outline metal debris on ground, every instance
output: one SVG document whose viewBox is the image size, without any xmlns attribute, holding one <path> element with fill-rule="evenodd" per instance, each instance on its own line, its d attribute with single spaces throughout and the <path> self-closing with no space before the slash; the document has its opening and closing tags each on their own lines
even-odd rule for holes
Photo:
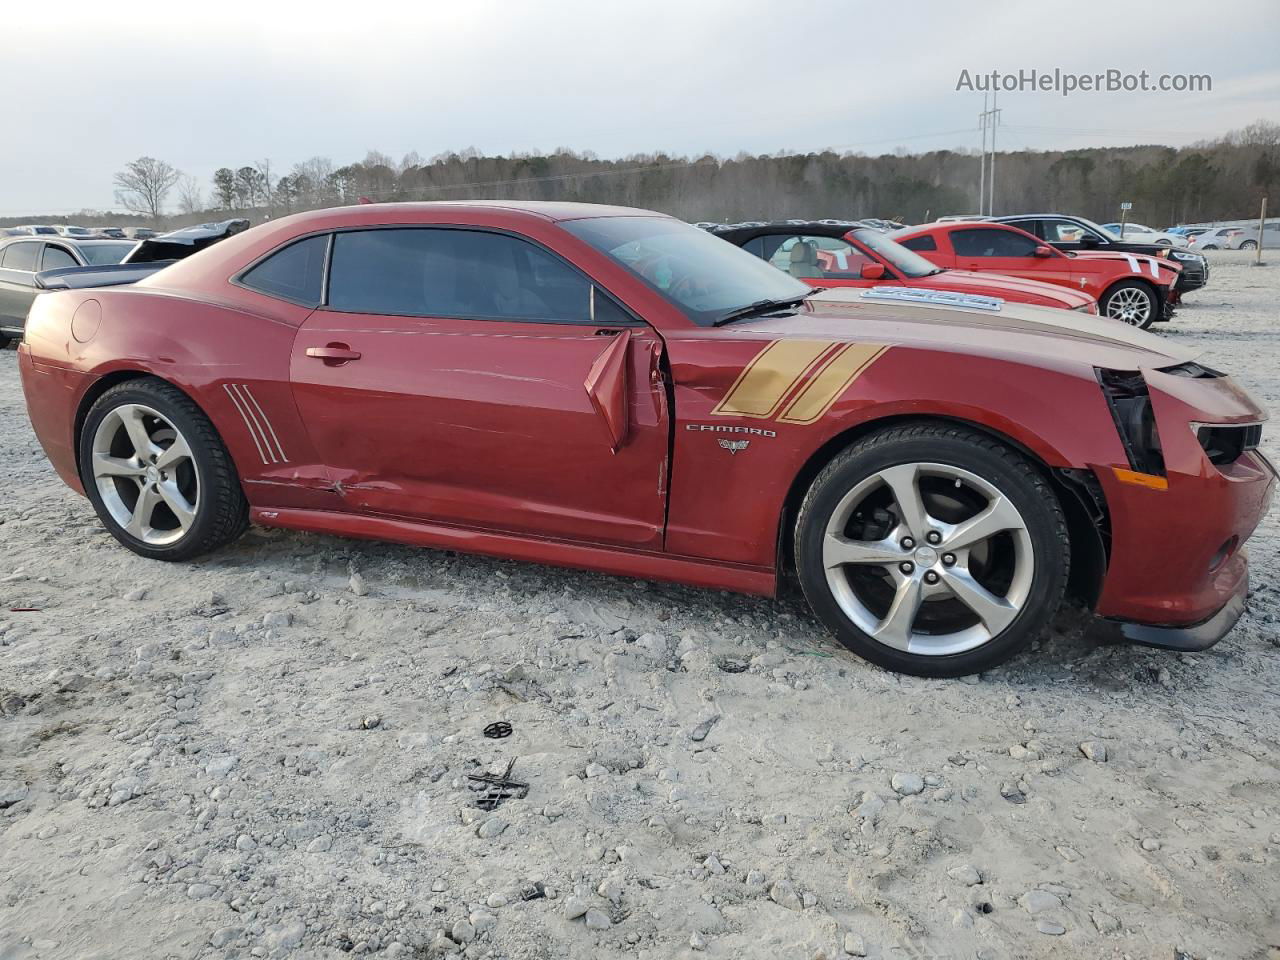
<svg viewBox="0 0 1280 960">
<path fill-rule="evenodd" d="M 544 886 L 542 882 L 535 882 L 524 887 L 521 891 L 520 896 L 522 901 L 530 901 L 546 897 Z"/>
<path fill-rule="evenodd" d="M 498 721 L 488 724 L 483 730 L 483 735 L 488 738 L 495 739 L 501 739 L 510 736 L 512 732 L 512 727 L 510 723 L 503 721 Z"/>
<path fill-rule="evenodd" d="M 528 795 L 529 784 L 511 779 L 511 774 L 515 761 L 514 757 L 508 764 L 503 774 L 499 775 L 486 772 L 482 774 L 468 774 L 468 779 L 471 783 L 471 789 L 480 793 L 475 802 L 476 806 L 484 810 L 493 810 L 505 801 L 512 799 L 521 799 Z"/>
</svg>

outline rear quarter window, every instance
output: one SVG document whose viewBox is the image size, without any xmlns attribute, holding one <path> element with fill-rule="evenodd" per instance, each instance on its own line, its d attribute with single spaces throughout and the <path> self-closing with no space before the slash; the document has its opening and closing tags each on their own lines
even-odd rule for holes
<svg viewBox="0 0 1280 960">
<path fill-rule="evenodd" d="M 911 250 L 918 251 L 937 251 L 937 244 L 935 238 L 931 235 L 923 235 L 899 241 L 901 245 Z"/>
<path fill-rule="evenodd" d="M 269 296 L 309 306 L 318 306 L 322 299 L 325 259 L 330 235 L 323 234 L 296 241 L 272 254 L 244 273 L 239 280 L 242 285 Z"/>
</svg>

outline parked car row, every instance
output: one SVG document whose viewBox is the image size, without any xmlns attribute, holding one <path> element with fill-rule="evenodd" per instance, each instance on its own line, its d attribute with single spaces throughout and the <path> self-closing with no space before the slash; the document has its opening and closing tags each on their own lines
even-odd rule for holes
<svg viewBox="0 0 1280 960">
<path fill-rule="evenodd" d="M 35 235 L 60 236 L 81 239 L 101 238 L 106 239 L 131 239 L 138 240 L 147 239 L 157 236 L 158 232 L 150 228 L 140 227 L 85 227 L 73 225 L 50 225 L 36 224 L 0 227 L 0 236 Z"/>
<path fill-rule="evenodd" d="M 1208 268 L 1202 256 L 1187 264 L 1141 251 L 1145 245 L 1106 240 L 1103 229 L 1084 221 L 1047 215 L 1004 222 L 954 219 L 896 231 L 890 235 L 866 226 L 864 221 L 759 221 L 729 225 L 708 225 L 709 231 L 815 287 L 897 287 L 986 297 L 1101 314 L 1141 328 L 1170 319 L 1180 287 L 1193 289 L 1206 283 Z M 1184 280 L 1189 267 L 1195 272 L 1193 281 Z"/>
</svg>

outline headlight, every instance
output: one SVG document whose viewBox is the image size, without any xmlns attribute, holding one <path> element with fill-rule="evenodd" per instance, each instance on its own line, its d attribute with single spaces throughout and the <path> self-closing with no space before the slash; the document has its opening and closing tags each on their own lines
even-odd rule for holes
<svg viewBox="0 0 1280 960">
<path fill-rule="evenodd" d="M 1096 372 L 1131 467 L 1135 471 L 1149 475 L 1162 476 L 1166 474 L 1161 445 L 1147 386 L 1140 372 L 1111 370 L 1098 368 Z"/>
<path fill-rule="evenodd" d="M 1178 251 L 1173 251 L 1170 255 L 1174 258 L 1182 261 L 1197 262 L 1201 262 L 1205 259 L 1198 254 Z"/>
</svg>

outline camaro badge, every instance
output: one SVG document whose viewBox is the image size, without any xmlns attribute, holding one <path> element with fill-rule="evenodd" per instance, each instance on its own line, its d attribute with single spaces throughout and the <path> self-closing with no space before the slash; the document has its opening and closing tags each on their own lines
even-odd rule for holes
<svg viewBox="0 0 1280 960">
<path fill-rule="evenodd" d="M 744 440 L 730 440 L 721 438 L 718 442 L 721 447 L 729 451 L 730 455 L 736 455 L 737 452 L 747 449 L 749 445 L 750 441 Z"/>
</svg>

